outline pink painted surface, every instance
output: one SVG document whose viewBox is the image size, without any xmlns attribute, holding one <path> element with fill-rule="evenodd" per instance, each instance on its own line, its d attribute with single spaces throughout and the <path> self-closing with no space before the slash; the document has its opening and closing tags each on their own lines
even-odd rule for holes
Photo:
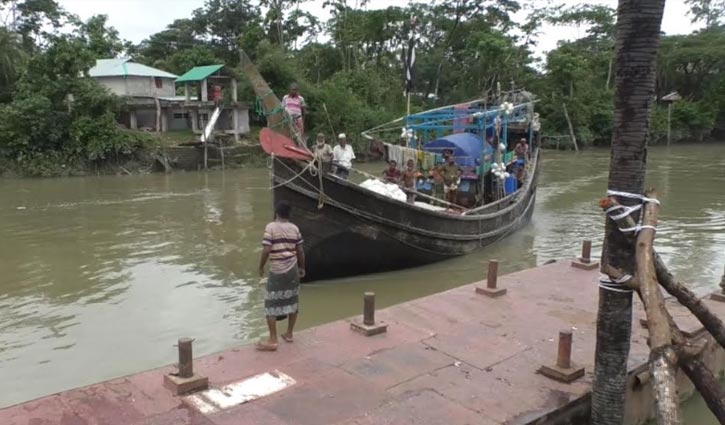
<svg viewBox="0 0 725 425">
<path fill-rule="evenodd" d="M 294 378 L 298 383 L 273 395 L 206 416 L 200 413 L 162 387 L 163 375 L 173 369 L 163 368 L 74 390 L 0 410 L 0 425 L 165 425 L 216 425 L 239 424 L 271 425 L 366 424 L 486 424 L 526 422 L 556 410 L 589 393 L 593 368 L 598 271 L 577 270 L 564 261 L 500 277 L 499 285 L 508 289 L 507 295 L 494 299 L 475 294 L 476 283 L 381 310 L 376 317 L 389 325 L 388 333 L 367 338 L 349 330 L 349 321 L 339 321 L 299 332 L 292 344 L 282 342 L 278 353 L 261 353 L 249 345 L 195 360 L 195 371 L 210 378 L 213 388 L 276 369 Z M 565 329 L 573 330 L 572 361 L 586 367 L 586 375 L 572 384 L 561 384 L 535 373 L 541 365 L 555 363 L 558 331 Z M 630 367 L 639 366 L 647 360 L 646 331 L 637 323 L 643 312 L 638 302 L 634 322 Z M 684 330 L 695 326 L 688 312 L 675 308 L 675 318 Z M 725 303 L 707 302 L 719 314 L 725 317 Z"/>
</svg>

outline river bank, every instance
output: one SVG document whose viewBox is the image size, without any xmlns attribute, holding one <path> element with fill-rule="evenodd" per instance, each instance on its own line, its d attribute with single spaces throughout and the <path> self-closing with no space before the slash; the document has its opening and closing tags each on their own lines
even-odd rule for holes
<svg viewBox="0 0 725 425">
<path fill-rule="evenodd" d="M 138 175 L 179 171 L 199 171 L 204 169 L 204 150 L 202 146 L 178 145 L 167 146 L 155 143 L 137 149 L 130 153 L 124 153 L 100 160 L 90 161 L 68 160 L 61 157 L 38 157 L 23 161 L 11 161 L 0 157 L 0 178 L 70 177 Z M 211 171 L 224 168 L 233 169 L 264 166 L 268 158 L 259 144 L 250 142 L 221 148 L 214 146 L 208 149 L 207 168 Z"/>
</svg>

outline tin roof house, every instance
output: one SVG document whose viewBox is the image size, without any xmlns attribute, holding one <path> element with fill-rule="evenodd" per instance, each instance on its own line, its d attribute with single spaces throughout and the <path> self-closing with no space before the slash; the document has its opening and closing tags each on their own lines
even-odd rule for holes
<svg viewBox="0 0 725 425">
<path fill-rule="evenodd" d="M 223 112 L 216 126 L 217 132 L 233 135 L 235 140 L 239 140 L 239 135 L 249 133 L 249 104 L 237 101 L 237 81 L 223 71 L 224 65 L 216 65 L 194 68 L 181 77 L 165 71 L 134 62 L 130 59 L 98 59 L 94 67 L 90 69 L 89 75 L 114 94 L 127 98 L 127 108 L 120 118 L 120 123 L 132 129 L 145 129 L 165 132 L 191 129 L 195 134 L 200 134 L 216 106 L 223 104 Z M 178 84 L 183 84 L 185 95 L 177 95 Z M 196 89 L 196 95 L 192 98 L 190 89 Z M 228 101 L 224 101 L 224 94 L 228 94 Z"/>
</svg>

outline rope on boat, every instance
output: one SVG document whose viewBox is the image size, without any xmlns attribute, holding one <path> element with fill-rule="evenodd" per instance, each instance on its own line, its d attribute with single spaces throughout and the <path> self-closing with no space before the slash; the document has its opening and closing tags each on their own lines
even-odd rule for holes
<svg viewBox="0 0 725 425">
<path fill-rule="evenodd" d="M 314 161 L 310 161 L 306 167 L 289 179 L 281 183 L 271 186 L 268 190 L 272 190 L 277 188 L 288 184 L 300 177 L 309 170 L 311 175 L 314 176 L 317 174 L 317 170 L 315 166 Z"/>
</svg>

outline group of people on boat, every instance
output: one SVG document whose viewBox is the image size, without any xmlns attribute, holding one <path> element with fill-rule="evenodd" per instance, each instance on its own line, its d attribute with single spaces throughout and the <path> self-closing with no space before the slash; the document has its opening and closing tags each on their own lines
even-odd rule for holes
<svg viewBox="0 0 725 425">
<path fill-rule="evenodd" d="M 403 171 L 399 171 L 397 162 L 394 160 L 389 160 L 387 168 L 383 171 L 382 176 L 383 180 L 387 183 L 391 183 L 400 185 L 406 193 L 408 202 L 413 203 L 416 198 L 416 182 L 422 179 L 428 181 L 431 185 L 432 190 L 431 194 L 435 199 L 444 200 L 451 204 L 456 204 L 457 192 L 461 181 L 462 169 L 456 162 L 452 150 L 446 150 L 443 155 L 445 163 L 436 165 L 429 171 L 427 177 L 419 170 L 416 167 L 415 161 L 411 159 L 408 160 Z"/>
<path fill-rule="evenodd" d="M 348 179 L 352 165 L 352 161 L 356 158 L 353 147 L 347 143 L 347 136 L 343 133 L 338 134 L 338 143 L 333 149 L 326 141 L 326 137 L 324 133 L 318 133 L 313 151 L 314 156 L 321 164 L 323 172 L 332 172 L 333 166 L 335 167 L 334 174 L 343 179 Z"/>
<path fill-rule="evenodd" d="M 430 168 L 420 169 L 414 160 L 404 158 L 399 162 L 391 159 L 382 174 L 382 181 L 397 184 L 406 192 L 408 203 L 415 203 L 418 185 L 422 180 L 430 190 L 430 196 L 449 206 L 459 204 L 458 194 L 463 170 L 457 163 L 452 150 L 445 150 L 443 154 L 443 161 Z M 334 147 L 328 144 L 324 133 L 318 133 L 313 149 L 313 153 L 323 172 L 333 174 L 342 179 L 348 179 L 353 161 L 356 157 L 353 147 L 348 143 L 347 136 L 341 132 L 337 137 L 337 143 Z M 304 134 L 304 123 L 306 112 L 306 102 L 299 92 L 299 85 L 292 83 L 288 94 L 283 97 L 282 104 L 300 134 Z M 529 154 L 529 146 L 526 139 L 522 138 L 514 148 L 516 162 L 507 167 L 517 179 L 520 186 L 525 176 L 525 167 Z M 486 139 L 494 150 L 498 149 L 499 141 L 497 135 Z M 490 155 L 485 160 L 490 161 Z"/>
</svg>

